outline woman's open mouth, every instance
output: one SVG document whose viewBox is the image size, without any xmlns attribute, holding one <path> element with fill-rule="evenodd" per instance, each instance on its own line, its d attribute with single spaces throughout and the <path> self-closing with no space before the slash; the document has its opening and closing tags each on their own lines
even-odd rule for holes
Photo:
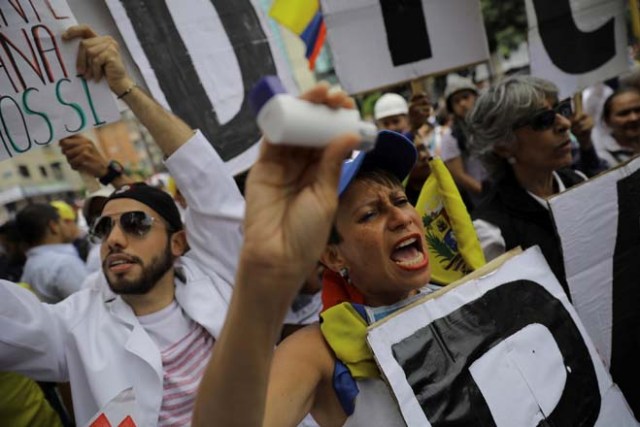
<svg viewBox="0 0 640 427">
<path fill-rule="evenodd" d="M 417 270 L 425 267 L 428 263 L 428 258 L 424 252 L 422 238 L 418 235 L 413 235 L 402 239 L 395 245 L 389 258 L 399 267 L 406 270 Z"/>
</svg>

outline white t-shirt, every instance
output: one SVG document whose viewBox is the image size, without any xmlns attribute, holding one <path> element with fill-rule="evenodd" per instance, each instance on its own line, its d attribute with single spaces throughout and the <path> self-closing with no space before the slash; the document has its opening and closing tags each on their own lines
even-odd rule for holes
<svg viewBox="0 0 640 427">
<path fill-rule="evenodd" d="M 481 182 L 487 178 L 487 173 L 480 159 L 472 156 L 464 155 L 461 151 L 457 140 L 451 133 L 451 129 L 447 129 L 442 137 L 441 146 L 441 157 L 443 161 L 447 161 L 457 157 L 462 157 L 463 162 L 466 172 L 475 179 Z"/>
</svg>

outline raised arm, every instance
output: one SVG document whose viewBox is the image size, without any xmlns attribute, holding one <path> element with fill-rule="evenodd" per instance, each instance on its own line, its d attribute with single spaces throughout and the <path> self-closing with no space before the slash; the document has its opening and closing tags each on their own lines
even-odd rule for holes
<svg viewBox="0 0 640 427">
<path fill-rule="evenodd" d="M 179 118 L 166 110 L 140 88 L 135 83 L 128 75 L 120 54 L 118 43 L 110 36 L 100 36 L 92 29 L 86 25 L 72 26 L 62 35 L 65 40 L 81 39 L 76 66 L 78 73 L 82 75 L 88 80 L 92 79 L 98 81 L 105 78 L 114 94 L 125 102 L 140 121 L 148 130 L 167 158 L 193 136 L 193 130 Z"/>
<path fill-rule="evenodd" d="M 342 161 L 358 142 L 358 138 L 352 134 L 337 138 L 325 150 L 271 145 L 265 142 L 261 148 L 261 153 L 248 178 L 246 190 L 247 203 L 244 232 L 245 236 L 233 296 L 225 325 L 201 384 L 194 414 L 193 425 L 244 426 L 263 426 L 268 379 L 274 348 L 287 310 L 309 271 L 314 267 L 325 245 L 337 206 L 337 187 Z M 327 86 L 319 85 L 303 96 L 308 100 L 333 106 L 354 106 L 344 93 L 329 94 Z M 308 406 L 308 399 L 303 399 L 298 404 Z M 290 408 L 295 413 L 305 408 Z"/>
<path fill-rule="evenodd" d="M 242 223 L 244 216 L 245 202 L 234 180 L 228 173 L 222 159 L 199 131 L 189 142 L 167 159 L 165 163 L 187 203 L 184 219 L 190 250 L 187 256 L 196 260 L 200 266 L 206 269 L 208 274 L 222 277 L 227 284 L 233 284 L 242 242 Z"/>
<path fill-rule="evenodd" d="M 228 283 L 232 283 L 236 268 L 241 240 L 241 223 L 244 213 L 244 200 L 231 176 L 227 172 L 223 162 L 213 148 L 199 132 L 195 132 L 179 118 L 166 110 L 136 85 L 128 75 L 122 61 L 117 42 L 111 36 L 99 36 L 88 26 L 76 26 L 68 29 L 63 37 L 68 40 L 82 38 L 78 54 L 77 69 L 85 78 L 98 80 L 105 78 L 114 94 L 124 100 L 140 121 L 147 128 L 167 159 L 167 166 L 188 204 L 185 220 L 188 241 L 191 248 L 189 255 L 212 275 L 220 276 Z M 61 144 L 70 161 L 81 162 L 90 156 L 96 171 L 102 171 L 104 163 L 95 159 L 95 154 L 88 153 L 92 147 L 75 147 L 78 143 L 63 141 Z M 77 168 L 86 170 L 86 164 Z"/>
<path fill-rule="evenodd" d="M 456 157 L 446 161 L 445 163 L 456 183 L 473 194 L 478 195 L 482 193 L 482 184 L 468 173 L 465 169 L 462 157 Z"/>
</svg>

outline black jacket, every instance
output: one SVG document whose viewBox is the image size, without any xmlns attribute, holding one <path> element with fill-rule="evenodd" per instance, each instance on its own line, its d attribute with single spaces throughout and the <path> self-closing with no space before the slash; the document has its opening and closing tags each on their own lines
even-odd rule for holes
<svg viewBox="0 0 640 427">
<path fill-rule="evenodd" d="M 496 226 L 500 229 L 505 242 L 505 249 L 509 250 L 519 246 L 524 249 L 538 244 L 552 270 L 569 296 L 560 241 L 556 233 L 554 224 L 549 211 L 542 206 L 520 186 L 512 172 L 510 171 L 492 186 L 487 195 L 473 213 L 473 218 L 486 221 Z M 557 171 L 566 188 L 584 181 L 583 177 L 568 168 Z"/>
</svg>

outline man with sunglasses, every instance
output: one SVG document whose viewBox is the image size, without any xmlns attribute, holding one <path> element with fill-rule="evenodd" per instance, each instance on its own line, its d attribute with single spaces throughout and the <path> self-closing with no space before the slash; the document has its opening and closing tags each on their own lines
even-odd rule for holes
<svg viewBox="0 0 640 427">
<path fill-rule="evenodd" d="M 244 202 L 232 178 L 226 174 L 223 162 L 200 132 L 196 132 L 144 93 L 127 75 L 115 41 L 109 36 L 98 37 L 88 26 L 69 28 L 63 37 L 69 39 L 81 38 L 76 71 L 88 79 L 106 79 L 112 91 L 125 102 L 151 134 L 167 158 L 166 164 L 189 205 L 183 226 L 175 203 L 169 194 L 143 184 L 124 185 L 109 197 L 92 228 L 93 238 L 101 242 L 102 275 L 95 282 L 57 305 L 44 305 L 9 282 L 0 282 L 0 371 L 16 371 L 39 380 L 71 383 L 76 425 L 186 425 L 190 423 L 193 402 L 203 369 L 219 336 L 230 299 L 240 245 Z"/>
</svg>

